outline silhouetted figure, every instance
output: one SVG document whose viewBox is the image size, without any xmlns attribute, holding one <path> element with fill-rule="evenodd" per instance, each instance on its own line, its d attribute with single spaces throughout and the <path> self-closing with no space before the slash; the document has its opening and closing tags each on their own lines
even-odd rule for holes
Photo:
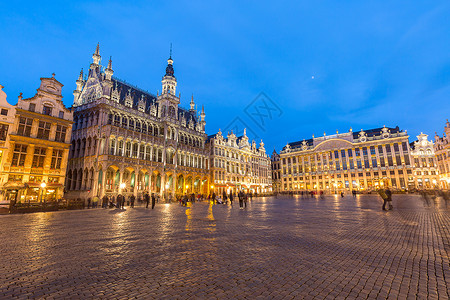
<svg viewBox="0 0 450 300">
<path fill-rule="evenodd" d="M 153 192 L 152 195 L 152 209 L 154 209 L 156 201 L 156 198 Z"/>
<path fill-rule="evenodd" d="M 146 204 L 146 208 L 148 208 L 150 200 L 150 197 L 148 193 L 147 192 L 144 196 L 144 200 Z"/>
</svg>

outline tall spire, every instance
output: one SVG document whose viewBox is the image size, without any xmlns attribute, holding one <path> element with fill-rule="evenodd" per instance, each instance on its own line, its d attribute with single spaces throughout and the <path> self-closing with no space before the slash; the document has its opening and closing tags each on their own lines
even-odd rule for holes
<svg viewBox="0 0 450 300">
<path fill-rule="evenodd" d="M 79 81 L 82 82 L 83 80 L 83 68 L 82 68 L 79 75 L 77 82 Z"/>
<path fill-rule="evenodd" d="M 169 76 L 174 77 L 173 61 L 172 56 L 172 43 L 170 46 L 170 55 L 168 61 L 167 59 L 168 64 L 166 68 L 166 72 L 165 76 Z"/>
<path fill-rule="evenodd" d="M 107 80 L 111 80 L 112 74 L 113 76 L 112 63 L 112 58 L 110 55 L 110 57 L 107 68 L 106 68 L 104 72 L 105 72 L 106 78 Z"/>
<path fill-rule="evenodd" d="M 195 106 L 193 94 L 192 95 L 190 103 L 190 111 L 194 111 L 195 110 Z"/>
<path fill-rule="evenodd" d="M 100 62 L 101 58 L 99 50 L 99 43 L 98 43 L 95 51 L 92 57 L 93 59 L 93 64 L 98 65 Z"/>
</svg>

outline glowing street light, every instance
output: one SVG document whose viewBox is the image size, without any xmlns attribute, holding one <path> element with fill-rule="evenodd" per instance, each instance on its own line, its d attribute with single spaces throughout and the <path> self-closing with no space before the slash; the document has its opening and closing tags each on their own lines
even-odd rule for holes
<svg viewBox="0 0 450 300">
<path fill-rule="evenodd" d="M 45 182 L 43 181 L 40 186 L 41 186 L 42 190 L 41 195 L 41 201 L 40 201 L 41 203 L 43 199 L 43 195 L 45 187 L 47 186 Z"/>
<path fill-rule="evenodd" d="M 119 187 L 121 188 L 119 189 L 124 189 L 126 185 L 125 183 L 121 183 Z"/>
</svg>

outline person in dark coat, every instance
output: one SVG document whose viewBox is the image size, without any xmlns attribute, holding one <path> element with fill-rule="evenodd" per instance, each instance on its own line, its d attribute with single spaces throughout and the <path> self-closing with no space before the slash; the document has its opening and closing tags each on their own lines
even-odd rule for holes
<svg viewBox="0 0 450 300">
<path fill-rule="evenodd" d="M 134 208 L 135 198 L 135 197 L 136 196 L 132 195 L 131 194 L 130 201 L 131 208 Z"/>
<path fill-rule="evenodd" d="M 385 193 L 387 197 L 388 210 L 392 210 L 393 209 L 392 202 L 392 192 L 388 189 L 386 189 Z"/>
<path fill-rule="evenodd" d="M 238 194 L 239 202 L 240 209 L 243 209 L 243 200 L 244 200 L 243 198 L 244 196 L 242 191 L 241 190 Z"/>
<path fill-rule="evenodd" d="M 231 190 L 229 197 L 231 205 L 233 205 L 233 193 Z"/>
<path fill-rule="evenodd" d="M 153 192 L 151 197 L 152 199 L 152 209 L 154 209 L 156 201 L 156 198 Z"/>
<path fill-rule="evenodd" d="M 146 204 L 146 208 L 148 208 L 150 200 L 150 197 L 148 193 L 147 192 L 144 196 L 144 200 Z"/>
<path fill-rule="evenodd" d="M 212 198 L 213 204 L 215 204 L 216 196 L 216 195 L 213 191 Z"/>
<path fill-rule="evenodd" d="M 225 191 L 224 189 L 222 197 L 224 198 L 222 199 L 224 204 L 227 202 L 227 195 Z"/>
<path fill-rule="evenodd" d="M 109 200 L 107 196 L 105 195 L 102 199 L 102 208 L 107 208 L 108 206 L 108 204 Z"/>
</svg>

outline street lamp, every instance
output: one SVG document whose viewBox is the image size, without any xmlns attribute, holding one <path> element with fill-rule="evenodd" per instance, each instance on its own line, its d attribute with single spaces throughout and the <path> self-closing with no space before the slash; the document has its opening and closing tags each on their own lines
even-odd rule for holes
<svg viewBox="0 0 450 300">
<path fill-rule="evenodd" d="M 124 183 L 120 183 L 119 188 L 120 186 L 121 191 L 122 190 L 125 188 L 126 184 Z"/>
<path fill-rule="evenodd" d="M 40 186 L 41 186 L 42 190 L 41 195 L 41 201 L 39 202 L 42 202 L 44 190 L 46 186 L 46 185 L 45 181 L 43 181 Z"/>
</svg>

